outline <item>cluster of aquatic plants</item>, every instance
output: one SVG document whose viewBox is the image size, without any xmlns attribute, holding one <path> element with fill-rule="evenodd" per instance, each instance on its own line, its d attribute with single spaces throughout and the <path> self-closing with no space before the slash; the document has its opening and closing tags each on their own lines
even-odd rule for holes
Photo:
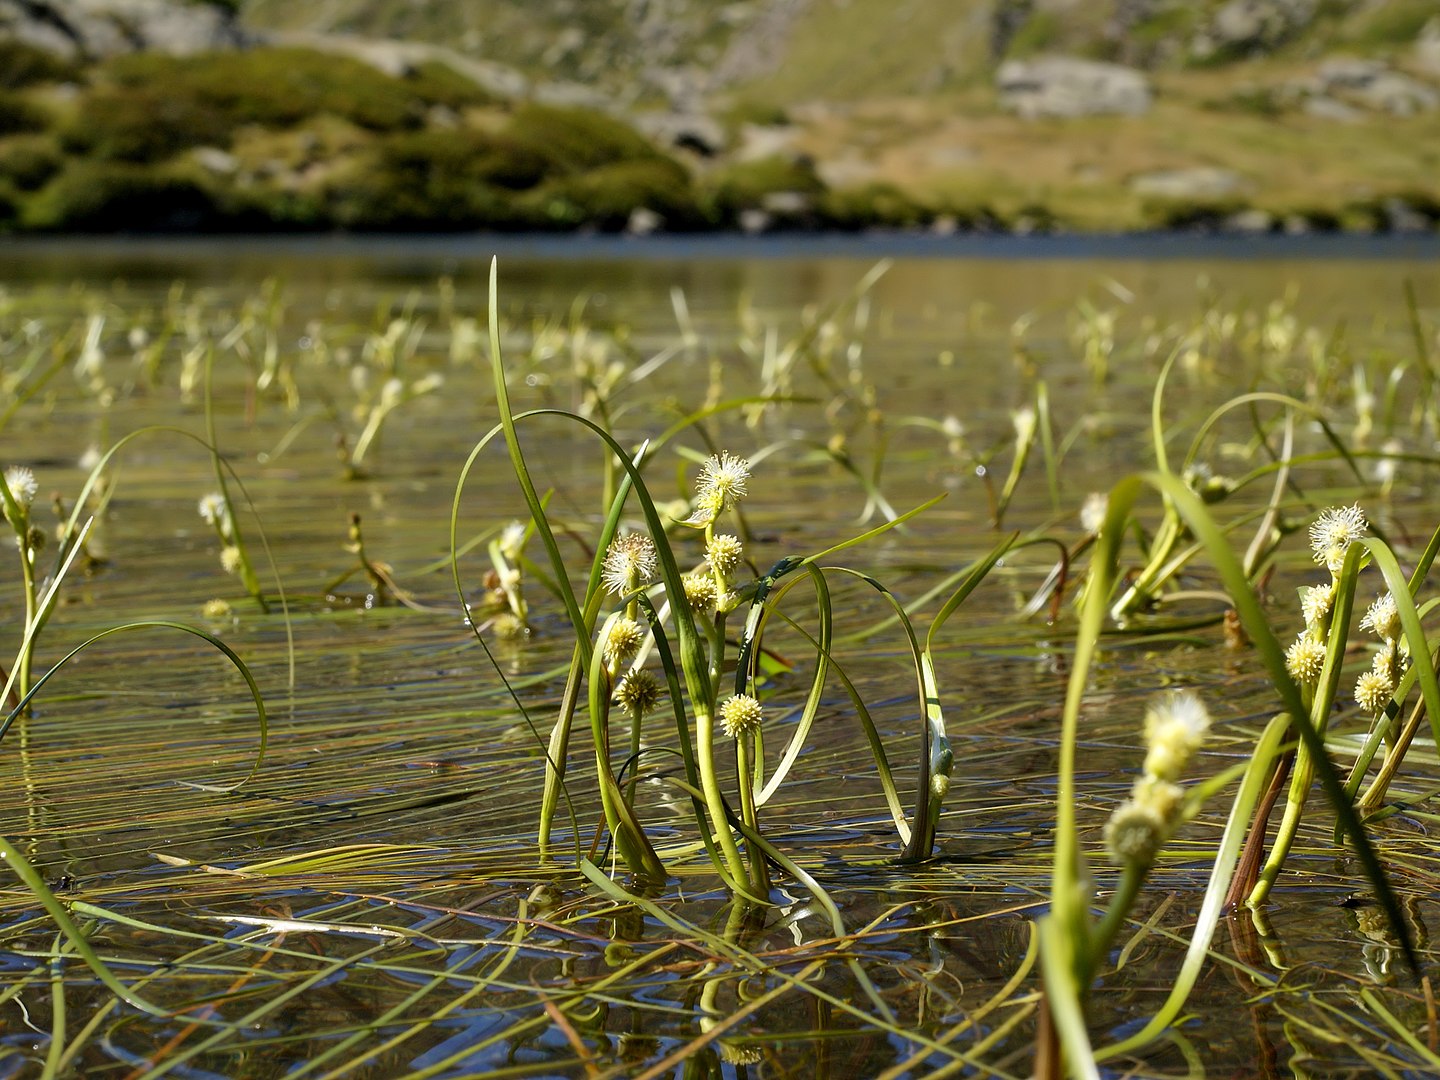
<svg viewBox="0 0 1440 1080">
<path fill-rule="evenodd" d="M 869 1003 L 849 1014 L 954 1065 L 1008 1071 L 985 1057 L 991 1034 L 959 1026 L 941 1038 L 899 1020 L 892 991 L 850 955 L 875 929 L 855 930 L 815 860 L 773 831 L 826 711 L 839 709 L 859 727 L 894 830 L 875 842 L 898 862 L 880 873 L 908 881 L 943 843 L 945 799 L 955 787 L 951 666 L 942 631 L 983 581 L 1036 582 L 1025 617 L 1050 616 L 1025 647 L 1062 648 L 1070 678 L 1059 725 L 1053 863 L 1034 941 L 998 1000 L 1015 1006 L 1000 1032 L 1031 1022 L 1036 1000 L 1016 997 L 1037 963 L 1045 973 L 1040 1072 L 1087 1072 L 1156 1038 L 1178 1017 L 1200 974 L 1228 896 L 1262 909 L 1298 834 L 1314 778 L 1321 780 L 1376 898 L 1397 955 L 1412 954 L 1410 921 L 1389 886 L 1372 828 L 1419 729 L 1440 719 L 1423 592 L 1440 531 L 1402 574 L 1410 550 L 1373 535 L 1359 507 L 1330 509 L 1299 487 L 1310 475 L 1362 482 L 1366 439 L 1416 437 L 1434 411 L 1359 413 L 1352 427 L 1331 419 L 1354 386 L 1317 363 L 1295 395 L 1259 390 L 1217 405 L 1178 460 L 1166 388 L 1178 375 L 1197 379 L 1213 349 L 1254 352 L 1279 375 L 1311 346 L 1283 306 L 1248 324 L 1211 315 L 1127 345 L 1112 321 L 1084 311 L 1076 351 L 1095 381 L 1113 380 L 1118 352 L 1161 354 L 1150 421 L 1155 468 L 1088 500 L 1080 532 L 1052 521 L 1020 536 L 984 534 L 985 516 L 998 527 L 1043 462 L 1053 505 L 1060 468 L 1085 437 L 1079 420 L 1058 438 L 1027 326 L 1015 332 L 1023 402 L 989 444 L 955 417 L 894 417 L 865 362 L 866 288 L 807 324 L 791 340 L 751 322 L 740 339 L 762 381 L 759 392 L 735 398 L 725 364 L 709 363 L 704 404 L 635 443 L 627 439 L 652 413 L 636 385 L 681 355 L 698 368 L 706 359 L 678 298 L 682 342 L 643 360 L 622 333 L 571 320 L 507 332 L 493 281 L 483 340 L 474 319 L 449 310 L 444 361 L 413 311 L 341 337 L 316 330 L 299 354 L 280 349 L 282 309 L 273 291 L 216 344 L 204 328 L 214 315 L 175 297 L 163 335 L 131 340 L 134 378 L 162 388 L 174 357 L 199 387 L 216 347 L 242 358 L 248 411 L 277 410 L 289 432 L 266 460 L 281 458 L 314 421 L 339 415 L 332 400 L 308 412 L 323 371 L 423 380 L 489 360 L 499 423 L 464 464 L 450 513 L 449 558 L 457 596 L 482 644 L 573 636 L 573 655 L 539 695 L 515 679 L 514 706 L 532 722 L 533 769 L 544 776 L 526 877 L 584 891 L 585 902 L 643 915 L 706 949 L 705 963 L 689 972 L 702 1047 L 726 1032 L 725 998 L 749 977 L 797 989 L 828 964 L 848 969 Z M 1223 621 L 1230 641 L 1270 680 L 1263 708 L 1278 713 L 1236 766 L 1204 776 L 1207 709 L 1188 693 L 1149 704 L 1140 776 L 1106 807 L 1104 830 L 1083 820 L 1076 774 L 1098 662 L 1113 634 L 1141 642 Z M 1185 825 L 1234 784 L 1228 825 L 1203 855 L 1210 871 L 1179 979 L 1144 1029 L 1093 1048 L 1082 1008 Z M 982 474 L 966 494 L 989 511 L 972 518 L 986 552 L 908 601 L 868 573 L 830 564 L 837 553 L 923 527 L 931 502 L 900 515 L 886 496 L 886 462 L 911 435 L 942 451 L 946 474 Z M 761 568 L 747 508 L 786 497 L 781 464 L 832 467 L 859 519 L 883 523 Z M 104 357 L 105 330 L 94 314 L 59 341 L 21 330 L 14 408 L 81 355 L 80 386 L 105 411 L 131 390 Z M 199 512 L 252 600 L 241 617 L 256 624 L 276 598 L 240 572 L 247 548 L 209 393 L 205 445 L 216 476 Z M 904 734 L 887 731 L 841 646 L 891 637 L 917 689 Z M 1375 590 L 1361 572 L 1371 563 L 1388 589 L 1359 622 L 1379 639 L 1352 693 L 1371 727 L 1361 738 L 1348 787 L 1331 762 L 1348 709 L 1348 638 L 1355 608 Z M 541 434 L 559 429 L 593 444 L 598 514 L 584 513 L 569 494 L 536 487 Z M 1287 538 L 1316 516 L 1313 555 L 1329 579 L 1301 593 L 1302 634 L 1287 653 L 1271 625 L 1294 617 L 1267 597 L 1271 573 L 1296 574 Z M 354 567 L 319 591 L 322 598 L 362 575 L 370 596 L 415 604 L 404 573 L 374 555 L 354 513 L 344 536 Z M 118 978 L 18 849 L 6 853 L 110 992 L 144 1010 L 163 1011 Z M 767 960 L 757 943 L 800 893 L 823 910 L 834 941 Z M 475 473 L 503 441 L 530 520 L 516 523 L 467 497 Z M 666 881 L 719 883 L 733 898 L 719 934 L 682 915 Z M 34 478 L 14 466 L 0 489 L 22 559 L 35 564 Z M 73 522 L 49 593 L 20 567 L 25 600 L 42 617 L 86 539 Z M 798 413 L 824 405 L 825 437 L 794 437 L 785 429 Z M 125 445 L 103 454 L 74 504 L 86 507 Z M 570 408 L 513 409 L 518 386 L 569 401 Z M 15 672 L 29 672 L 42 619 L 28 613 Z M 1287 809 L 1262 870 L 1266 817 L 1289 782 Z M 915 806 L 905 810 L 892 760 L 914 761 Z M 1406 1027 L 1376 999 L 1364 1005 L 1397 1040 Z M 882 622 L 855 616 L 867 591 L 886 607 Z M 375 414 L 362 394 L 350 414 L 364 437 Z M 344 869 L 344 857 L 315 853 L 294 864 Z M 656 497 L 672 472 L 686 477 L 677 500 Z M 508 957 L 484 978 L 499 980 L 529 931 L 518 930 Z M 1382 746 L 1386 761 L 1365 795 L 1356 796 Z M 1396 384 L 1429 370 L 1423 347 Z M 1102 849 L 1117 864 L 1114 877 L 1089 865 Z M 487 521 L 468 541 L 460 525 L 479 511 Z M 618 928 L 613 945 L 644 938 L 644 928 Z M 241 1032 L 230 1020 L 192 1046 Z M 106 921 L 114 913 L 81 900 L 79 913 Z M 1161 497 L 1156 516 L 1138 498 L 1148 485 Z M 363 471 L 349 452 L 340 471 L 352 483 Z M 1222 459 L 1244 469 L 1230 478 L 1209 465 Z M 478 573 L 466 555 L 479 549 L 489 565 Z M 235 873 L 276 871 L 252 859 Z M 373 423 L 372 448 L 395 405 Z"/>
</svg>

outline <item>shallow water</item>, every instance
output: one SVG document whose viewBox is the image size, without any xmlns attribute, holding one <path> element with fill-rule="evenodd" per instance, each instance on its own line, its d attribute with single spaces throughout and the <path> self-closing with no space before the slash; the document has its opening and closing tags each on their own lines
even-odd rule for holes
<svg viewBox="0 0 1440 1080">
<path fill-rule="evenodd" d="M 77 494 L 84 452 L 152 424 L 204 434 L 203 398 L 179 387 L 189 344 L 215 344 L 217 435 L 252 500 L 294 613 L 295 685 L 289 690 L 284 620 L 259 614 L 218 566 L 216 540 L 194 507 L 215 482 L 204 448 L 176 434 L 143 434 L 119 454 L 114 492 L 95 541 L 109 561 L 71 582 L 41 647 L 42 667 L 98 629 L 141 618 L 209 625 L 252 666 L 271 712 L 270 746 L 259 773 L 235 793 L 258 748 L 246 687 L 215 651 L 170 629 L 112 636 L 62 672 L 0 747 L 8 762 L 0 825 L 65 898 L 120 977 L 178 1016 L 155 1020 L 114 1001 L 72 954 L 56 962 L 55 926 L 19 887 L 0 896 L 0 1077 L 39 1075 L 57 1025 L 51 962 L 64 977 L 66 1069 L 127 1075 L 571 1075 L 920 1076 L 945 1067 L 1025 1076 L 1033 1032 L 1033 977 L 985 1011 L 1023 961 L 1048 883 L 1056 743 L 1073 620 L 1020 619 L 1016 611 L 1049 571 L 1054 547 L 1018 552 L 970 599 L 947 631 L 938 670 L 958 765 L 933 864 L 896 867 L 899 844 L 849 699 L 833 684 L 800 765 L 762 817 L 770 838 L 829 890 L 856 940 L 841 947 L 805 889 L 789 885 L 760 925 L 732 929 L 702 852 L 680 860 L 655 909 L 691 929 L 612 903 L 574 873 L 574 842 L 589 850 L 600 811 L 577 763 L 578 839 L 565 826 L 556 863 L 542 867 L 532 841 L 542 762 L 532 735 L 464 624 L 446 565 L 452 497 L 466 455 L 497 418 L 483 357 L 452 354 L 459 319 L 482 315 L 488 252 L 475 245 L 249 244 L 230 250 L 195 245 L 31 244 L 0 247 L 5 373 L 14 372 L 21 343 L 102 317 L 100 379 L 88 392 L 72 371 L 82 337 L 64 341 L 65 368 L 0 429 L 0 460 L 33 464 L 43 493 Z M 1316 379 L 1302 331 L 1381 372 L 1413 355 L 1403 296 L 1407 280 L 1432 318 L 1440 289 L 1432 251 L 1371 249 L 1385 258 L 1303 259 L 1293 251 L 1126 251 L 990 251 L 968 259 L 900 251 L 595 246 L 531 251 L 513 240 L 501 256 L 501 293 L 517 408 L 578 404 L 568 350 L 522 359 L 539 326 L 565 327 L 579 295 L 588 336 L 633 365 L 676 345 L 677 287 L 698 333 L 694 345 L 616 396 L 612 424 L 622 444 L 657 435 L 721 381 L 724 397 L 754 393 L 767 334 L 779 349 L 801 332 L 802 312 L 837 310 L 828 378 L 874 403 L 833 408 L 822 377 L 801 370 L 790 403 L 748 426 L 732 411 L 709 422 L 714 444 L 758 457 L 746 509 L 757 567 L 854 536 L 867 496 L 820 448 L 843 434 L 851 462 L 868 474 L 883 438 L 882 494 L 900 511 L 944 491 L 947 499 L 906 528 L 834 557 L 913 599 L 996 542 L 985 484 L 933 427 L 952 416 L 998 487 L 1009 467 L 1012 416 L 1045 380 L 1063 459 L 1055 500 L 1036 457 L 1003 524 L 1076 542 L 1083 496 L 1148 463 L 1150 388 L 1162 357 L 1146 340 L 1213 307 L 1251 321 L 1285 335 L 1263 377 L 1297 394 Z M 1377 1022 L 1357 996 L 1369 987 L 1425 1042 L 1425 1002 L 1368 909 L 1340 904 L 1365 889 L 1317 813 L 1276 894 L 1265 939 L 1244 920 L 1223 927 L 1186 1023 L 1136 1057 L 1107 1063 L 1132 1075 L 1363 1075 L 1420 1070 L 1424 1058 Z M 1133 777 L 1144 701 L 1154 690 L 1194 685 L 1212 705 L 1218 730 L 1195 776 L 1241 761 L 1276 703 L 1256 659 L 1224 647 L 1213 598 L 1178 604 L 1172 634 L 1124 637 L 1104 653 L 1087 706 L 1079 813 L 1089 844 Z M 1226 808 L 1221 797 L 1171 845 L 1092 1003 L 1091 1036 L 1104 1045 L 1152 1013 L 1175 974 Z M 335 444 L 358 439 L 347 368 L 402 311 L 419 330 L 404 378 L 443 373 L 445 388 L 395 409 L 357 479 L 346 479 Z M 836 649 L 883 732 L 907 800 L 919 745 L 914 673 L 893 627 Z M 571 424 L 545 418 L 522 428 L 538 484 L 577 537 L 595 529 L 603 510 L 596 447 Z M 570 652 L 558 603 L 533 587 L 534 634 L 495 650 L 537 727 L 548 728 Z M 1433 480 L 1412 467 L 1383 504 L 1334 465 L 1310 465 L 1302 485 L 1312 503 L 1363 497 L 1391 538 L 1422 543 L 1437 520 Z M 1220 349 L 1176 373 L 1166 411 L 1185 442 L 1209 409 L 1261 377 L 1250 358 Z M 1391 829 L 1386 848 L 1417 927 L 1435 920 L 1425 803 Z M 502 451 L 490 449 L 463 490 L 461 539 L 524 513 Z M 362 514 L 367 548 L 427 610 L 375 606 L 345 547 L 348 513 Z M 688 808 L 663 783 L 646 781 L 638 805 L 660 843 L 695 839 Z M 253 385 L 265 349 L 263 296 L 276 295 L 275 353 L 295 366 L 296 407 Z M 1109 380 L 1099 384 L 1085 361 L 1079 301 L 1116 316 Z M 1291 585 L 1315 580 L 1296 538 L 1270 586 L 1277 627 L 1294 620 Z M 871 590 L 836 583 L 842 634 L 875 626 L 888 613 Z M 776 645 L 803 666 L 777 680 L 778 702 L 803 700 L 805 648 L 777 631 Z M 680 457 L 668 448 L 651 477 L 658 498 L 684 495 Z M 1247 424 L 1224 427 L 1211 464 L 1238 473 Z M 135 326 L 159 341 L 167 305 L 190 314 L 147 367 Z M 897 1020 L 887 1031 L 842 957 L 853 955 Z M 880 255 L 898 256 L 858 309 L 842 303 Z M 477 596 L 486 563 L 478 550 L 462 562 L 466 592 Z M 260 329 L 221 345 L 248 302 Z M 220 595 L 238 615 L 206 624 L 199 607 Z M 1350 433 L 1354 410 L 1333 386 L 1335 424 Z M 1406 776 L 1403 792 L 1424 792 L 1434 768 Z M 14 561 L 4 562 L 0 588 L 18 598 Z M 7 652 L 20 622 L 18 599 L 6 611 Z M 1393 426 L 1418 454 L 1401 402 Z M 1202 566 L 1186 588 L 1213 588 Z"/>
</svg>

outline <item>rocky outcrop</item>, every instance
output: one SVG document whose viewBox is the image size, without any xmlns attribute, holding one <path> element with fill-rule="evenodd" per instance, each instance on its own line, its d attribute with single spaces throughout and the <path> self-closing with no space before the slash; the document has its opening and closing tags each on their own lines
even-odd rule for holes
<svg viewBox="0 0 1440 1080">
<path fill-rule="evenodd" d="M 96 59 L 129 52 L 150 51 L 181 55 L 239 47 L 248 39 L 227 7 L 205 3 L 176 4 L 167 0 L 0 0 L 0 38 L 12 38 L 70 59 Z"/>
<path fill-rule="evenodd" d="M 1001 65 L 996 76 L 1001 106 L 1027 118 L 1050 117 L 1074 117 L 1098 114 L 1120 114 L 1137 115 L 1147 111 L 1152 101 L 1148 81 L 1140 71 L 1118 65 L 1058 56 L 1050 56 L 1029 60 L 1013 60 Z"/>
<path fill-rule="evenodd" d="M 1196 35 L 1191 45 L 1192 55 L 1202 60 L 1253 55 L 1268 52 L 1294 38 L 1308 26 L 1316 14 L 1317 0 L 1230 0 L 1217 10 L 1203 30 Z"/>
<path fill-rule="evenodd" d="M 1163 170 L 1135 176 L 1130 183 L 1131 190 L 1143 198 L 1162 200 L 1213 203 L 1233 199 L 1245 191 L 1247 186 L 1240 174 L 1228 169 L 1204 166 Z"/>
<path fill-rule="evenodd" d="M 1440 93 L 1435 88 L 1408 75 L 1392 70 L 1380 61 L 1349 58 L 1333 58 L 1321 64 L 1311 87 L 1312 93 L 1332 98 L 1373 111 L 1405 117 L 1440 107 Z"/>
</svg>

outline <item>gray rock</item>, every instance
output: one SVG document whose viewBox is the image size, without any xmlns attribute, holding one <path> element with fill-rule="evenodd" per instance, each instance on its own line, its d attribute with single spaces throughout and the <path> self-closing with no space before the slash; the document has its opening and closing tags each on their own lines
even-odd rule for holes
<svg viewBox="0 0 1440 1080">
<path fill-rule="evenodd" d="M 1191 51 L 1198 58 L 1208 58 L 1217 54 L 1260 53 L 1268 51 L 1290 39 L 1311 22 L 1316 12 L 1316 0 L 1230 0 L 1217 10 L 1209 22 L 1192 41 Z"/>
<path fill-rule="evenodd" d="M 737 218 L 741 231 L 749 235 L 755 235 L 769 231 L 774 225 L 774 217 L 764 210 L 756 208 L 748 208 L 741 211 Z"/>
<path fill-rule="evenodd" d="M 238 170 L 238 160 L 234 155 L 218 147 L 210 146 L 203 146 L 195 149 L 191 152 L 191 156 L 195 162 L 208 171 L 217 175 L 232 175 Z"/>
<path fill-rule="evenodd" d="M 1440 76 L 1440 15 L 1426 22 L 1417 38 L 1414 48 L 1414 62 L 1420 70 L 1430 75 Z"/>
<path fill-rule="evenodd" d="M 625 231 L 628 235 L 641 236 L 649 235 L 661 229 L 664 225 L 664 217 L 648 207 L 641 206 L 633 209 L 629 216 Z"/>
<path fill-rule="evenodd" d="M 208 4 L 175 3 L 170 0 L 0 0 L 0 38 L 12 37 L 70 58 L 100 58 L 131 52 L 148 50 L 180 55 L 240 47 L 249 41 L 232 14 L 223 8 Z"/>
<path fill-rule="evenodd" d="M 790 191 L 769 192 L 762 196 L 761 207 L 767 214 L 784 217 L 796 217 L 806 215 L 812 208 L 812 201 L 808 195 L 802 192 Z"/>
<path fill-rule="evenodd" d="M 1391 197 L 1384 200 L 1382 208 L 1387 226 L 1391 232 L 1409 233 L 1428 232 L 1432 229 L 1431 221 L 1423 214 L 1414 209 L 1405 199 L 1397 197 Z"/>
<path fill-rule="evenodd" d="M 739 144 L 734 156 L 738 161 L 745 162 L 759 161 L 774 157 L 793 159 L 799 155 L 798 140 L 801 133 L 800 128 L 790 125 L 762 125 L 746 123 L 741 125 L 738 135 Z"/>
<path fill-rule="evenodd" d="M 1352 123 L 1362 119 L 1364 114 L 1361 110 L 1330 97 L 1322 95 L 1315 95 L 1304 98 L 1303 109 L 1307 114 L 1321 119 Z"/>
<path fill-rule="evenodd" d="M 1224 222 L 1224 228 L 1228 231 L 1247 234 L 1261 234 L 1271 232 L 1275 226 L 1275 217 L 1266 211 L 1252 208 L 1238 212 L 1227 217 Z"/>
<path fill-rule="evenodd" d="M 1146 198 L 1181 201 L 1216 201 L 1234 197 L 1242 193 L 1247 186 L 1243 178 L 1236 172 L 1222 168 L 1202 166 L 1198 167 L 1151 172 L 1134 177 L 1130 183 L 1133 193 Z"/>
<path fill-rule="evenodd" d="M 1408 75 L 1391 70 L 1383 62 L 1353 58 L 1335 58 L 1323 62 L 1317 72 L 1315 81 L 1321 93 L 1336 96 L 1370 110 L 1404 117 L 1440 108 L 1440 93 L 1435 88 Z"/>
<path fill-rule="evenodd" d="M 997 71 L 997 86 L 1002 106 L 1026 118 L 1049 117 L 1073 117 L 1097 114 L 1141 114 L 1149 108 L 1152 99 L 1148 81 L 1139 71 L 1121 66 L 1067 57 L 1053 56 L 1027 60 L 1007 61 Z"/>
</svg>

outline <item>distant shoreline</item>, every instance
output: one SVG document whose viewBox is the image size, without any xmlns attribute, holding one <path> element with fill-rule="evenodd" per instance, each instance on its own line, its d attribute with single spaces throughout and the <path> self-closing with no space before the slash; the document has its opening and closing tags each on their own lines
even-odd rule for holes
<svg viewBox="0 0 1440 1080">
<path fill-rule="evenodd" d="M 16 267 L 13 260 L 46 262 L 53 256 L 166 258 L 207 261 L 220 257 L 355 258 L 386 262 L 418 257 L 470 262 L 495 256 L 555 260 L 731 260 L 829 257 L 929 259 L 1065 260 L 1302 259 L 1408 260 L 1440 262 L 1440 233 L 1362 233 L 1252 234 L 1180 231 L 1176 232 L 1007 234 L 1003 233 L 939 235 L 901 232 L 792 232 L 753 236 L 736 233 L 663 234 L 640 237 L 614 234 L 546 233 L 452 233 L 448 234 L 330 233 L 27 235 L 0 236 L 0 282 Z"/>
</svg>

